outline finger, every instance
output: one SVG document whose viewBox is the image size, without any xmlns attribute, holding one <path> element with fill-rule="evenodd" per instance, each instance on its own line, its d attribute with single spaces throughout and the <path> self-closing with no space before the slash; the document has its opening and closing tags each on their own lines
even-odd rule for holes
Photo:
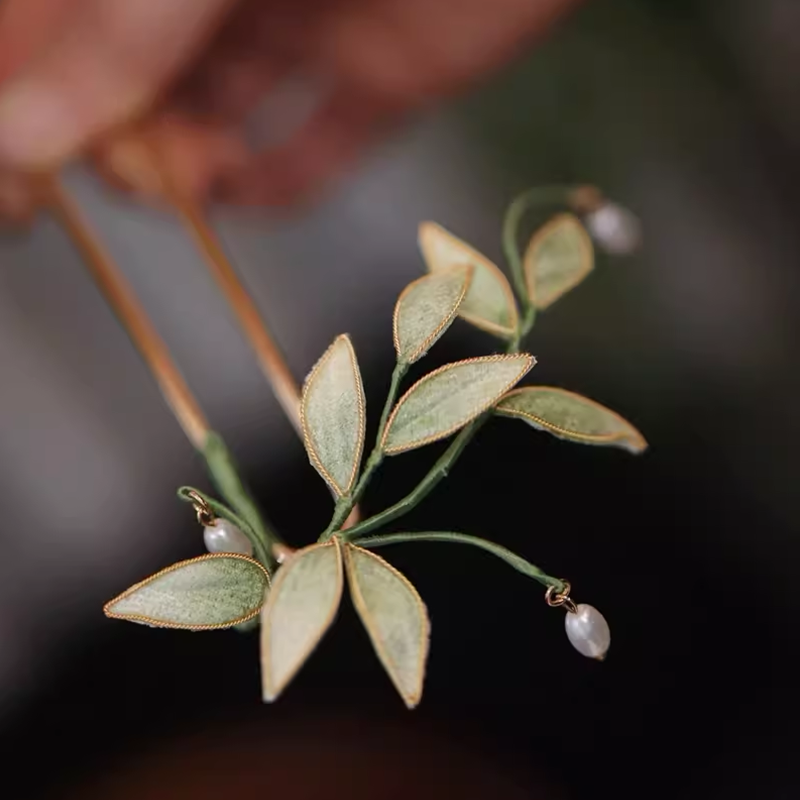
<svg viewBox="0 0 800 800">
<path fill-rule="evenodd" d="M 69 20 L 69 25 L 57 42 L 7 85 L 0 94 L 0 160 L 18 167 L 33 168 L 50 166 L 80 149 L 84 143 L 108 127 L 137 114 L 153 100 L 156 94 L 197 52 L 214 30 L 234 0 L 86 0 Z"/>
<path fill-rule="evenodd" d="M 351 165 L 364 148 L 374 141 L 401 116 L 402 109 L 395 105 L 389 106 L 376 97 L 366 97 L 362 92 L 351 89 L 339 89 L 334 92 L 300 130 L 284 145 L 261 153 L 236 174 L 228 175 L 218 182 L 214 193 L 217 198 L 231 203 L 247 205 L 291 205 L 313 194 Z"/>
<path fill-rule="evenodd" d="M 68 12 L 76 6 L 76 0 L 4 0 L 0 6 L 0 82 L 7 80 L 54 38 L 63 25 L 63 20 Z"/>
<path fill-rule="evenodd" d="M 30 224 L 36 209 L 36 199 L 31 183 L 25 176 L 0 170 L 0 227 L 4 228 L 10 226 L 21 226 Z"/>
<path fill-rule="evenodd" d="M 364 6 L 353 3 L 331 18 L 326 36 L 318 42 L 317 57 L 332 67 L 336 74 L 370 86 L 386 95 L 405 97 L 410 105 L 422 106 L 472 85 L 525 51 L 531 41 L 539 37 L 581 0 L 431 0 L 403 0 L 403 2 L 375 4 L 373 13 L 364 13 Z"/>
<path fill-rule="evenodd" d="M 230 124 L 241 123 L 257 106 L 267 92 L 277 84 L 288 71 L 288 65 L 278 63 L 273 59 L 266 60 L 261 54 L 244 52 L 232 53 L 217 52 L 203 62 L 202 67 L 192 74 L 191 78 L 170 97 L 169 104 L 182 112 L 200 119 L 215 121 L 224 121 Z"/>
<path fill-rule="evenodd" d="M 302 29 L 287 26 L 282 9 L 284 0 L 242 0 L 228 17 L 203 58 L 178 86 L 170 98 L 169 102 L 187 113 L 201 117 L 224 119 L 230 122 L 239 122 L 253 110 L 265 93 L 303 61 L 302 53 L 297 50 L 308 37 Z M 312 0 L 306 0 L 300 4 L 300 13 L 309 11 L 308 5 Z M 269 30 L 271 39 L 267 40 L 264 34 L 265 29 Z"/>
</svg>

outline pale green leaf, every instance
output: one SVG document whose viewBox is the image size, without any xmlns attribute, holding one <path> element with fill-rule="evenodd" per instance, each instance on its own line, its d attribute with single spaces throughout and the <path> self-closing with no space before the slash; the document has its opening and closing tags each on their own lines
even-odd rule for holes
<svg viewBox="0 0 800 800">
<path fill-rule="evenodd" d="M 411 387 L 396 405 L 387 424 L 382 443 L 383 451 L 390 455 L 406 451 L 449 436 L 491 407 L 528 372 L 536 361 L 532 356 L 523 353 L 482 357 L 449 364 L 427 375 Z"/>
<path fill-rule="evenodd" d="M 451 324 L 469 288 L 474 270 L 471 266 L 457 266 L 450 269 L 428 275 L 409 284 L 399 297 L 394 311 L 394 342 L 399 362 L 410 364 L 420 359 L 443 334 Z"/>
<path fill-rule="evenodd" d="M 415 588 L 404 576 L 381 558 L 361 548 L 346 544 L 344 551 L 349 584 L 354 605 L 369 635 L 377 655 L 407 707 L 414 708 L 421 699 L 430 634 L 430 624 L 426 609 Z"/>
<path fill-rule="evenodd" d="M 552 219 L 533 235 L 524 256 L 524 271 L 530 300 L 536 308 L 543 309 L 549 306 L 564 294 L 579 284 L 591 271 L 594 265 L 593 247 L 590 236 L 577 218 L 570 214 L 560 214 Z"/>
<path fill-rule="evenodd" d="M 156 627 L 196 630 L 207 630 L 230 627 L 244 622 L 256 616 L 263 606 L 269 582 L 268 573 L 258 562 L 244 555 L 230 554 L 209 554 L 174 564 L 133 586 L 105 605 L 104 612 L 108 617 L 123 619 Z"/>
<path fill-rule="evenodd" d="M 301 403 L 301 419 L 305 445 L 312 464 L 338 496 L 347 495 L 353 487 L 361 460 L 365 433 L 365 399 L 361 377 L 352 343 L 347 335 L 340 335 L 317 363 L 305 382 Z"/>
<path fill-rule="evenodd" d="M 338 538 L 328 542 L 314 545 L 294 553 L 276 573 L 273 588 L 262 613 L 261 640 L 261 658 L 263 697 L 268 703 L 276 699 L 307 659 L 331 624 L 339 606 L 343 585 L 342 562 Z"/>
<path fill-rule="evenodd" d="M 622 447 L 634 453 L 641 453 L 648 445 L 642 435 L 636 428 L 615 412 L 584 396 L 555 387 L 539 386 L 518 388 L 506 395 L 497 406 L 496 412 L 504 416 L 522 418 L 537 429 L 546 431 L 558 437 L 581 443 Z"/>
<path fill-rule="evenodd" d="M 456 266 L 473 266 L 474 273 L 470 287 L 459 309 L 459 315 L 472 324 L 497 336 L 508 338 L 515 334 L 518 323 L 518 314 L 513 293 L 507 279 L 497 266 L 479 252 L 451 234 L 434 222 L 423 222 L 419 228 L 419 244 L 428 269 L 432 272 L 449 270 Z"/>
</svg>

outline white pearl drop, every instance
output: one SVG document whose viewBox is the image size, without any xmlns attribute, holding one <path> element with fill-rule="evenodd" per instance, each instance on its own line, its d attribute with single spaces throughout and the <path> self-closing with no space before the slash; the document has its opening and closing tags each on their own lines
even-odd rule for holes
<svg viewBox="0 0 800 800">
<path fill-rule="evenodd" d="M 585 222 L 587 228 L 592 237 L 601 248 L 612 255 L 626 255 L 632 253 L 638 249 L 642 238 L 640 222 L 636 216 L 629 210 L 615 203 L 605 202 L 598 208 L 586 215 Z"/>
<path fill-rule="evenodd" d="M 566 633 L 572 645 L 584 656 L 601 660 L 604 659 L 610 645 L 610 630 L 607 622 L 600 612 L 591 605 L 583 604 L 577 604 L 577 613 L 567 612 L 565 620 Z"/>
<path fill-rule="evenodd" d="M 212 553 L 237 553 L 252 556 L 253 550 L 251 542 L 240 529 L 227 520 L 219 518 L 212 524 L 204 528 L 204 541 L 207 550 Z"/>
</svg>

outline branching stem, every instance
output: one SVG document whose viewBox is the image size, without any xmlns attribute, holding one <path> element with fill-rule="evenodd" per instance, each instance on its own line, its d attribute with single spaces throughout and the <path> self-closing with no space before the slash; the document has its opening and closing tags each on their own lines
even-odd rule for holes
<svg viewBox="0 0 800 800">
<path fill-rule="evenodd" d="M 548 587 L 554 587 L 556 592 L 561 592 L 565 589 L 563 581 L 545 573 L 538 567 L 505 547 L 475 536 L 453 532 L 435 532 L 423 532 L 401 533 L 354 539 L 353 544 L 369 549 L 395 544 L 423 541 L 444 542 L 463 544 L 483 549 L 504 561 L 518 571 Z"/>
<path fill-rule="evenodd" d="M 551 186 L 532 189 L 518 196 L 509 207 L 503 225 L 503 245 L 523 310 L 514 337 L 509 341 L 506 353 L 516 353 L 535 323 L 536 309 L 529 300 L 518 242 L 519 226 L 525 212 L 536 205 L 549 204 L 573 204 L 573 199 L 583 187 Z M 461 430 L 451 444 L 416 487 L 406 496 L 385 510 L 353 526 L 343 533 L 343 538 L 350 540 L 380 528 L 405 515 L 420 503 L 450 471 L 468 444 L 493 413 L 490 409 Z M 340 500 L 331 522 L 320 540 L 325 540 L 338 530 L 347 515 L 345 511 L 360 499 L 367 484 L 382 460 L 380 445 L 386 422 L 395 398 L 398 381 L 399 364 L 393 375 L 392 388 L 382 417 L 377 443 L 352 496 Z"/>
</svg>

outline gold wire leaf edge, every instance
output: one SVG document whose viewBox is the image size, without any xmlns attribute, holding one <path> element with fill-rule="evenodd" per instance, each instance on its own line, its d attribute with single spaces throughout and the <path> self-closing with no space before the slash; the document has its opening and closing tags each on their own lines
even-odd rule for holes
<svg viewBox="0 0 800 800">
<path fill-rule="evenodd" d="M 413 584 L 398 570 L 382 558 L 367 550 L 345 542 L 344 549 L 344 557 L 352 600 L 369 636 L 378 657 L 396 689 L 409 709 L 415 708 L 419 703 L 423 692 L 425 671 L 430 643 L 431 625 L 426 606 Z M 354 577 L 355 569 L 350 551 L 351 549 L 367 555 L 379 563 L 396 577 L 410 592 L 416 604 L 423 621 L 420 637 L 418 672 L 419 676 L 419 685 L 416 691 L 407 695 L 396 682 L 392 669 L 394 665 L 377 636 L 373 634 L 374 620 L 365 602 L 356 578 Z"/>
<path fill-rule="evenodd" d="M 594 250 L 590 236 L 581 222 L 575 215 L 568 213 L 560 213 L 555 216 L 534 233 L 530 240 L 523 257 L 523 269 L 530 302 L 539 310 L 544 310 L 565 294 L 581 283 L 592 271 L 594 267 Z M 544 239 L 548 238 L 553 231 L 567 223 L 576 226 L 579 232 L 582 268 L 575 278 L 545 304 L 539 304 L 536 300 L 536 267 L 534 257 L 535 252 Z"/>
<path fill-rule="evenodd" d="M 456 265 L 448 269 L 430 273 L 415 280 L 408 284 L 398 297 L 393 314 L 393 340 L 398 359 L 402 359 L 398 327 L 401 308 L 403 302 L 413 289 L 434 276 L 461 271 L 465 271 L 465 277 L 462 288 L 455 302 L 440 324 L 403 363 L 411 364 L 419 360 L 441 336 L 458 314 L 461 305 L 471 285 L 475 270 L 475 266 L 466 264 L 464 265 Z"/>
<path fill-rule="evenodd" d="M 559 387 L 547 386 L 527 386 L 514 389 L 504 395 L 496 406 L 496 413 L 501 416 L 525 418 L 547 429 L 581 441 L 600 444 L 628 441 L 637 453 L 642 453 L 649 445 L 645 438 L 637 428 L 615 411 L 585 396 Z M 510 398 L 523 393 L 534 393 L 541 391 L 547 391 L 554 392 L 574 398 L 608 414 L 624 426 L 627 430 L 614 434 L 588 434 L 561 427 L 533 414 L 517 409 L 504 408 L 502 404 Z"/>
<path fill-rule="evenodd" d="M 262 694 L 264 701 L 271 702 L 276 700 L 297 674 L 333 623 L 341 603 L 344 584 L 341 547 L 338 537 L 334 536 L 328 542 L 314 544 L 293 553 L 289 560 L 277 571 L 275 581 L 266 603 L 263 607 L 261 641 Z M 278 686 L 272 685 L 271 674 L 270 648 L 266 646 L 271 634 L 271 624 L 270 613 L 273 601 L 278 599 L 280 586 L 291 568 L 292 563 L 305 554 L 326 547 L 335 547 L 337 552 L 337 591 L 329 613 L 315 638 L 302 656 Z"/>
<path fill-rule="evenodd" d="M 433 221 L 425 221 L 419 224 L 418 233 L 418 240 L 428 272 L 437 272 L 445 270 L 435 270 L 429 265 L 432 259 L 428 257 L 424 243 L 425 232 L 433 230 L 466 249 L 474 259 L 484 267 L 496 278 L 506 298 L 511 320 L 513 324 L 509 327 L 503 326 L 479 316 L 459 311 L 460 316 L 474 326 L 487 332 L 506 338 L 513 336 L 516 332 L 519 322 L 517 306 L 513 291 L 508 280 L 503 272 L 488 258 L 471 246 L 448 231 L 444 227 Z"/>
<path fill-rule="evenodd" d="M 509 389 L 519 382 L 536 363 L 535 357 L 526 353 L 515 353 L 476 357 L 447 364 L 427 374 L 409 388 L 396 404 L 387 422 L 381 442 L 381 448 L 386 455 L 394 455 L 414 449 L 445 438 L 462 428 L 485 411 L 492 407 L 507 394 Z M 506 387 L 500 392 L 496 398 L 483 405 L 465 421 L 460 422 L 446 430 L 425 438 L 417 440 L 399 447 L 387 448 L 386 443 L 393 423 L 401 407 L 406 401 L 421 385 L 442 373 L 457 367 L 478 362 L 500 362 L 514 360 L 523 360 L 524 364 L 517 377 L 507 383 Z"/>
<path fill-rule="evenodd" d="M 103 613 L 109 618 L 143 623 L 161 628 L 182 630 L 201 631 L 226 629 L 248 621 L 258 616 L 265 604 L 266 599 L 253 611 L 241 617 L 228 622 L 203 625 L 194 625 L 182 623 L 174 623 L 153 618 L 142 615 L 118 614 L 111 610 L 112 606 L 161 577 L 191 564 L 215 559 L 224 558 L 245 561 L 257 567 L 265 577 L 267 587 L 272 586 L 269 574 L 265 567 L 254 558 L 238 553 L 210 553 L 179 562 L 169 566 L 130 587 L 104 605 Z"/>
<path fill-rule="evenodd" d="M 354 348 L 348 334 L 339 334 L 316 363 L 304 384 L 301 397 L 300 415 L 301 427 L 305 447 L 315 467 L 339 498 L 345 496 L 353 489 L 362 457 L 365 438 L 365 398 L 363 384 Z M 339 486 L 322 463 L 315 449 L 307 423 L 306 416 L 306 405 L 308 394 L 316 377 L 321 369 L 331 356 L 335 348 L 340 341 L 344 341 L 347 347 L 354 380 L 358 403 L 359 415 L 359 439 L 357 444 L 349 481 L 345 489 Z"/>
</svg>

